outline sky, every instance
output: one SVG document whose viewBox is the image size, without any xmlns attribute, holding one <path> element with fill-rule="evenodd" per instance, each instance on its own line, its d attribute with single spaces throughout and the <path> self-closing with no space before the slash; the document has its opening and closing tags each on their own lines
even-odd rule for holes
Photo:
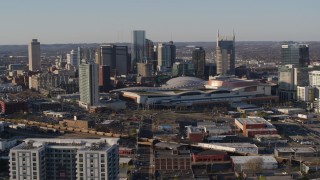
<svg viewBox="0 0 320 180">
<path fill-rule="evenodd" d="M 38 39 L 43 44 L 66 43 L 100 43 L 131 42 L 131 30 L 145 30 L 147 38 L 157 42 L 166 42 L 172 40 L 178 42 L 200 41 L 211 42 L 215 41 L 218 28 L 221 35 L 231 35 L 234 28 L 237 41 L 320 41 L 320 0 L 314 0 L 2 0 L 0 4 L 0 44 L 26 44 L 34 38 Z"/>
</svg>

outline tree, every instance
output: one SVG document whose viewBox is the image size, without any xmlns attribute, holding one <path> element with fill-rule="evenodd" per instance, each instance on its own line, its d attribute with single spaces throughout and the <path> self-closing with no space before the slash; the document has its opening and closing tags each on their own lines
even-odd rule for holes
<svg viewBox="0 0 320 180">
<path fill-rule="evenodd" d="M 255 114 L 258 116 L 263 118 L 267 118 L 268 117 L 268 113 L 267 113 L 263 111 L 259 111 Z"/>
<path fill-rule="evenodd" d="M 251 159 L 247 161 L 244 165 L 244 168 L 243 169 L 251 170 L 254 173 L 261 172 L 263 163 L 263 159 L 261 157 L 258 157 Z"/>
<path fill-rule="evenodd" d="M 245 113 L 241 113 L 240 116 L 240 118 L 247 118 L 247 115 Z"/>
</svg>

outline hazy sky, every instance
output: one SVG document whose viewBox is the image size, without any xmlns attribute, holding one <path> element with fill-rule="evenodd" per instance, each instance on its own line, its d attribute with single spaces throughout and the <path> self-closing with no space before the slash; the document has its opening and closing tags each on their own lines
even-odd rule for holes
<svg viewBox="0 0 320 180">
<path fill-rule="evenodd" d="M 2 0 L 0 4 L 0 44 L 26 44 L 33 38 L 38 38 L 42 44 L 57 43 L 75 43 L 130 42 L 131 30 L 140 29 L 146 30 L 147 38 L 156 41 L 169 41 L 172 37 L 172 41 L 215 41 L 217 29 L 220 29 L 220 34 L 229 35 L 234 28 L 236 35 L 236 40 L 241 41 L 270 40 L 274 41 L 290 40 L 301 41 L 320 40 L 320 0 L 315 0 L 191 0 Z"/>
</svg>

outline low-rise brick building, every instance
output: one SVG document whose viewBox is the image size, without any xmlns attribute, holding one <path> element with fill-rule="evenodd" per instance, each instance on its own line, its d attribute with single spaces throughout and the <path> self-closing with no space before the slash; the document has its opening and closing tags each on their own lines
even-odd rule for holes
<svg viewBox="0 0 320 180">
<path fill-rule="evenodd" d="M 6 114 L 12 114 L 16 112 L 23 111 L 27 111 L 27 103 L 24 101 L 17 101 L 1 99 L 0 102 L 1 109 L 1 113 Z"/>
<path fill-rule="evenodd" d="M 173 170 L 190 170 L 191 168 L 191 156 L 190 151 L 186 150 L 178 150 L 180 151 L 172 150 L 156 150 L 154 154 L 155 156 L 155 170 L 164 170 L 168 171 Z"/>
<path fill-rule="evenodd" d="M 229 160 L 229 156 L 227 152 L 223 151 L 210 150 L 207 150 L 203 151 L 195 153 L 192 154 L 192 161 L 195 162 L 208 162 L 223 161 L 227 161 Z"/>
</svg>

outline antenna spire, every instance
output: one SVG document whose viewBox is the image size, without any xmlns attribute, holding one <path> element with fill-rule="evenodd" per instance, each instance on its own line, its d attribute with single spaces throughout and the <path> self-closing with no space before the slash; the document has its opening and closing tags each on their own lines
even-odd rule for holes
<svg viewBox="0 0 320 180">
<path fill-rule="evenodd" d="M 232 32 L 233 40 L 235 40 L 235 33 L 233 28 L 233 34 Z"/>
<path fill-rule="evenodd" d="M 219 37 L 219 28 L 217 32 L 217 36 L 216 43 L 218 47 Z"/>
</svg>

